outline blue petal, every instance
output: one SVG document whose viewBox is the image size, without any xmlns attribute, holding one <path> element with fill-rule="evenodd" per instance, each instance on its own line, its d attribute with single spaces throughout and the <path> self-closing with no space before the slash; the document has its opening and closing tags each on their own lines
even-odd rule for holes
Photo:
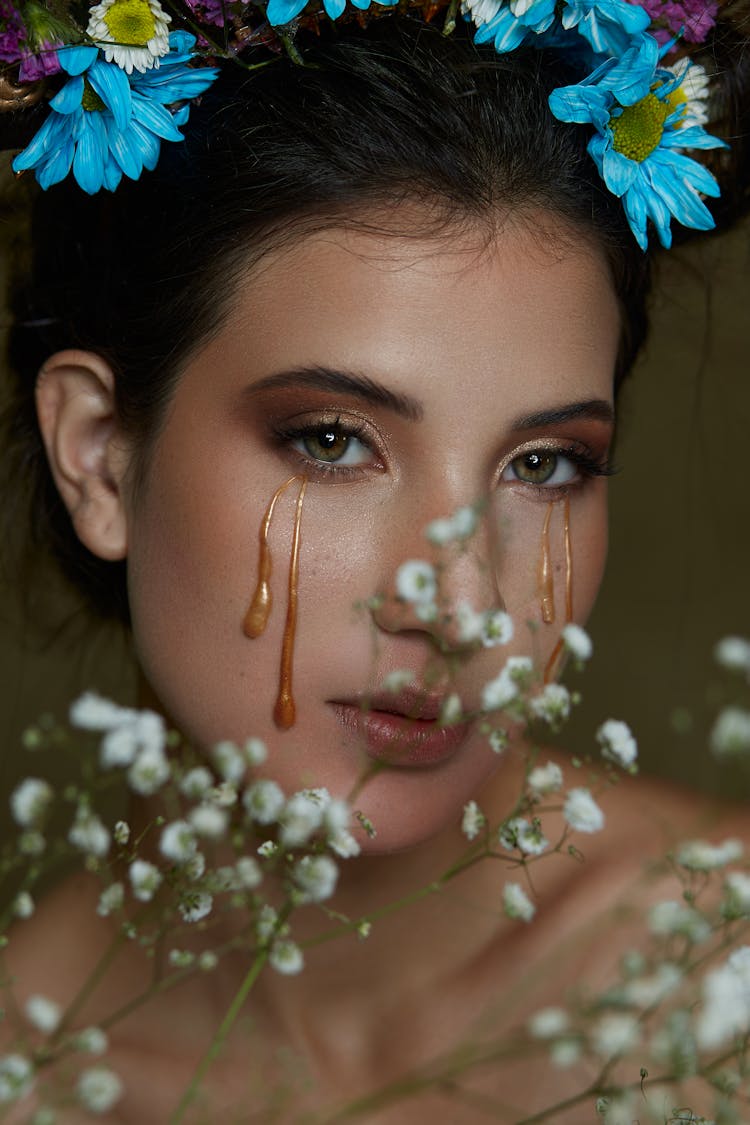
<svg viewBox="0 0 750 1125">
<path fill-rule="evenodd" d="M 176 126 L 181 126 L 188 123 L 190 112 L 190 107 L 188 103 L 173 112 L 172 115 L 173 121 Z"/>
<path fill-rule="evenodd" d="M 699 125 L 693 125 L 665 132 L 661 145 L 668 148 L 708 149 L 720 147 L 729 148 L 728 144 L 722 140 L 709 134 Z"/>
<path fill-rule="evenodd" d="M 609 121 L 609 112 L 613 98 L 605 91 L 595 87 L 579 84 L 558 88 L 551 93 L 548 100 L 551 111 L 555 117 L 562 121 L 580 123 L 592 123 L 602 130 Z"/>
<path fill-rule="evenodd" d="M 186 99 L 191 100 L 201 94 L 212 84 L 218 73 L 218 69 L 213 67 L 188 68 L 182 67 L 167 72 L 162 64 L 159 69 L 131 76 L 131 88 L 144 96 L 166 105 Z"/>
<path fill-rule="evenodd" d="M 113 118 L 107 122 L 107 142 L 109 151 L 123 173 L 131 179 L 135 180 L 140 176 L 143 166 L 143 161 L 140 148 L 135 137 L 131 135 L 131 129 L 120 130 Z"/>
<path fill-rule="evenodd" d="M 164 139 L 174 141 L 182 141 L 184 138 L 175 125 L 172 116 L 168 110 L 158 103 L 145 98 L 134 92 L 133 97 L 133 117 L 155 135 Z"/>
<path fill-rule="evenodd" d="M 157 164 L 160 152 L 160 140 L 137 122 L 133 121 L 131 125 L 130 132 L 137 138 L 140 148 L 141 155 L 144 167 L 149 170 L 153 170 Z"/>
<path fill-rule="evenodd" d="M 69 114 L 81 109 L 84 86 L 84 79 L 80 75 L 70 79 L 50 101 L 50 106 L 57 112 L 61 114 Z"/>
<path fill-rule="evenodd" d="M 352 5 L 359 10 L 367 10 L 370 6 L 370 0 L 351 0 Z M 395 1 L 398 2 L 398 0 Z"/>
<path fill-rule="evenodd" d="M 104 62 L 98 62 L 90 69 L 88 77 L 94 90 L 112 113 L 120 129 L 125 129 L 132 114 L 130 85 L 124 71 L 116 65 Z"/>
<path fill-rule="evenodd" d="M 95 62 L 99 53 L 98 48 L 85 46 L 67 46 L 57 49 L 58 60 L 63 70 L 73 76 L 81 75 Z"/>
<path fill-rule="evenodd" d="M 335 20 L 343 14 L 346 6 L 346 0 L 323 0 L 324 7 L 327 14 L 332 20 Z"/>
<path fill-rule="evenodd" d="M 639 172 L 639 165 L 610 146 L 603 152 L 602 169 L 602 176 L 609 190 L 619 198 L 631 187 Z"/>
<path fill-rule="evenodd" d="M 479 28 L 475 36 L 475 43 L 484 43 L 494 39 L 494 47 L 498 53 L 504 53 L 512 50 L 519 46 L 526 38 L 527 30 L 512 14 L 508 9 L 501 9 L 493 18 Z"/>
<path fill-rule="evenodd" d="M 69 174 L 75 151 L 75 146 L 71 139 L 60 147 L 48 160 L 44 161 L 37 171 L 37 179 L 41 187 L 46 190 L 51 186 L 63 180 Z"/>
<path fill-rule="evenodd" d="M 196 43 L 196 37 L 188 32 L 181 30 L 176 30 L 169 34 L 170 51 L 168 56 L 161 60 L 161 66 L 170 65 L 187 61 L 193 56 L 193 49 Z"/>
<path fill-rule="evenodd" d="M 306 0 L 269 0 L 266 12 L 266 18 L 271 25 L 275 26 L 287 24 L 299 14 L 305 6 Z"/>
<path fill-rule="evenodd" d="M 696 190 L 710 197 L 718 197 L 720 193 L 719 185 L 710 171 L 697 161 L 681 153 L 667 150 L 658 150 L 651 158 L 654 163 L 661 167 L 668 167 L 671 175 L 675 175 L 692 186 Z"/>
<path fill-rule="evenodd" d="M 80 186 L 89 194 L 93 194 L 101 189 L 103 182 L 103 172 L 107 153 L 106 138 L 99 114 L 89 114 L 88 127 L 84 129 L 77 143 L 73 164 L 73 173 Z"/>
<path fill-rule="evenodd" d="M 27 147 L 13 159 L 12 166 L 15 173 L 30 169 L 43 160 L 60 145 L 64 145 L 71 136 L 71 126 L 68 118 L 51 113 L 45 120 Z"/>
<path fill-rule="evenodd" d="M 110 191 L 114 191 L 120 184 L 122 177 L 122 171 L 121 169 L 110 153 L 109 153 L 105 162 L 103 170 L 103 186 Z"/>
<path fill-rule="evenodd" d="M 623 197 L 626 216 L 631 229 L 641 249 L 646 251 L 648 244 L 646 232 L 647 212 L 644 200 L 636 185 Z"/>
</svg>

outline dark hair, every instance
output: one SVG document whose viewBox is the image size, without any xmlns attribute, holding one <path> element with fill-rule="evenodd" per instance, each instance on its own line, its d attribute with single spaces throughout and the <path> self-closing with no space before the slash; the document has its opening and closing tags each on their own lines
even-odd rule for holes
<svg viewBox="0 0 750 1125">
<path fill-rule="evenodd" d="M 587 131 L 554 120 L 546 102 L 550 90 L 582 77 L 551 54 L 529 49 L 502 56 L 474 46 L 465 33 L 445 39 L 438 30 L 404 16 L 388 15 L 361 27 L 336 28 L 305 44 L 306 67 L 282 58 L 252 73 L 229 63 L 192 113 L 183 144 L 165 144 L 156 171 L 89 199 L 71 182 L 39 194 L 33 219 L 33 259 L 27 283 L 17 289 L 10 356 L 20 383 L 13 418 L 11 462 L 17 479 L 29 481 L 37 541 L 51 545 L 70 575 L 84 587 L 88 602 L 107 615 L 127 616 L 123 566 L 95 559 L 77 540 L 47 468 L 34 414 L 33 387 L 38 367 L 53 351 L 75 345 L 106 356 L 116 375 L 116 409 L 143 468 L 180 366 L 219 326 L 239 274 L 271 248 L 303 232 L 348 223 L 383 228 L 383 213 L 417 197 L 424 212 L 424 234 L 455 231 L 455 224 L 484 223 L 488 232 L 509 212 L 522 220 L 545 211 L 562 220 L 572 235 L 588 239 L 606 257 L 622 312 L 622 335 L 615 377 L 618 383 L 628 371 L 645 337 L 649 258 L 638 249 L 619 201 L 606 191 L 586 151 Z"/>
</svg>

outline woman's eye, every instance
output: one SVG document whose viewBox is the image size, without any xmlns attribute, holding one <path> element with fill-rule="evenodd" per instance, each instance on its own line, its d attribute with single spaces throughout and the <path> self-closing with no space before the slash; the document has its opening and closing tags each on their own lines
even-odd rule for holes
<svg viewBox="0 0 750 1125">
<path fill-rule="evenodd" d="M 576 479 L 579 473 L 578 467 L 569 457 L 550 451 L 536 450 L 524 453 L 514 458 L 505 468 L 502 475 L 502 480 L 517 481 L 538 486 L 561 486 Z"/>
<path fill-rule="evenodd" d="M 317 461 L 345 466 L 360 465 L 372 460 L 372 454 L 368 447 L 354 434 L 340 426 L 332 425 L 324 425 L 310 430 L 293 440 L 291 444 L 293 448 Z"/>
</svg>

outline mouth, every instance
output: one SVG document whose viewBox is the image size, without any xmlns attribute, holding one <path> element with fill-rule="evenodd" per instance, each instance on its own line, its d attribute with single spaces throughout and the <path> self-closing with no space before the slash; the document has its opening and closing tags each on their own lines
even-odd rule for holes
<svg viewBox="0 0 750 1125">
<path fill-rule="evenodd" d="M 354 700 L 332 702 L 333 710 L 342 726 L 353 735 L 370 758 L 394 767 L 428 767 L 441 764 L 454 756 L 469 736 L 471 723 L 465 720 L 447 725 L 440 720 L 446 696 L 408 689 L 397 694 L 380 693 Z"/>
</svg>

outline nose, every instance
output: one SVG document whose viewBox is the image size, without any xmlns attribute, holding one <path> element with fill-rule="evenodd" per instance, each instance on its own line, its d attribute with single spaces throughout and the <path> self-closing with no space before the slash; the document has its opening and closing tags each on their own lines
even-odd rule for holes
<svg viewBox="0 0 750 1125">
<path fill-rule="evenodd" d="M 495 563 L 496 547 L 488 530 L 486 516 L 473 507 L 459 508 L 449 519 L 440 518 L 427 525 L 424 534 L 409 545 L 412 553 L 403 553 L 393 561 L 393 569 L 384 579 L 379 596 L 374 600 L 372 612 L 376 626 L 388 633 L 419 632 L 427 635 L 442 652 L 457 652 L 475 648 L 479 642 L 483 612 L 505 608 L 498 582 Z"/>
</svg>

